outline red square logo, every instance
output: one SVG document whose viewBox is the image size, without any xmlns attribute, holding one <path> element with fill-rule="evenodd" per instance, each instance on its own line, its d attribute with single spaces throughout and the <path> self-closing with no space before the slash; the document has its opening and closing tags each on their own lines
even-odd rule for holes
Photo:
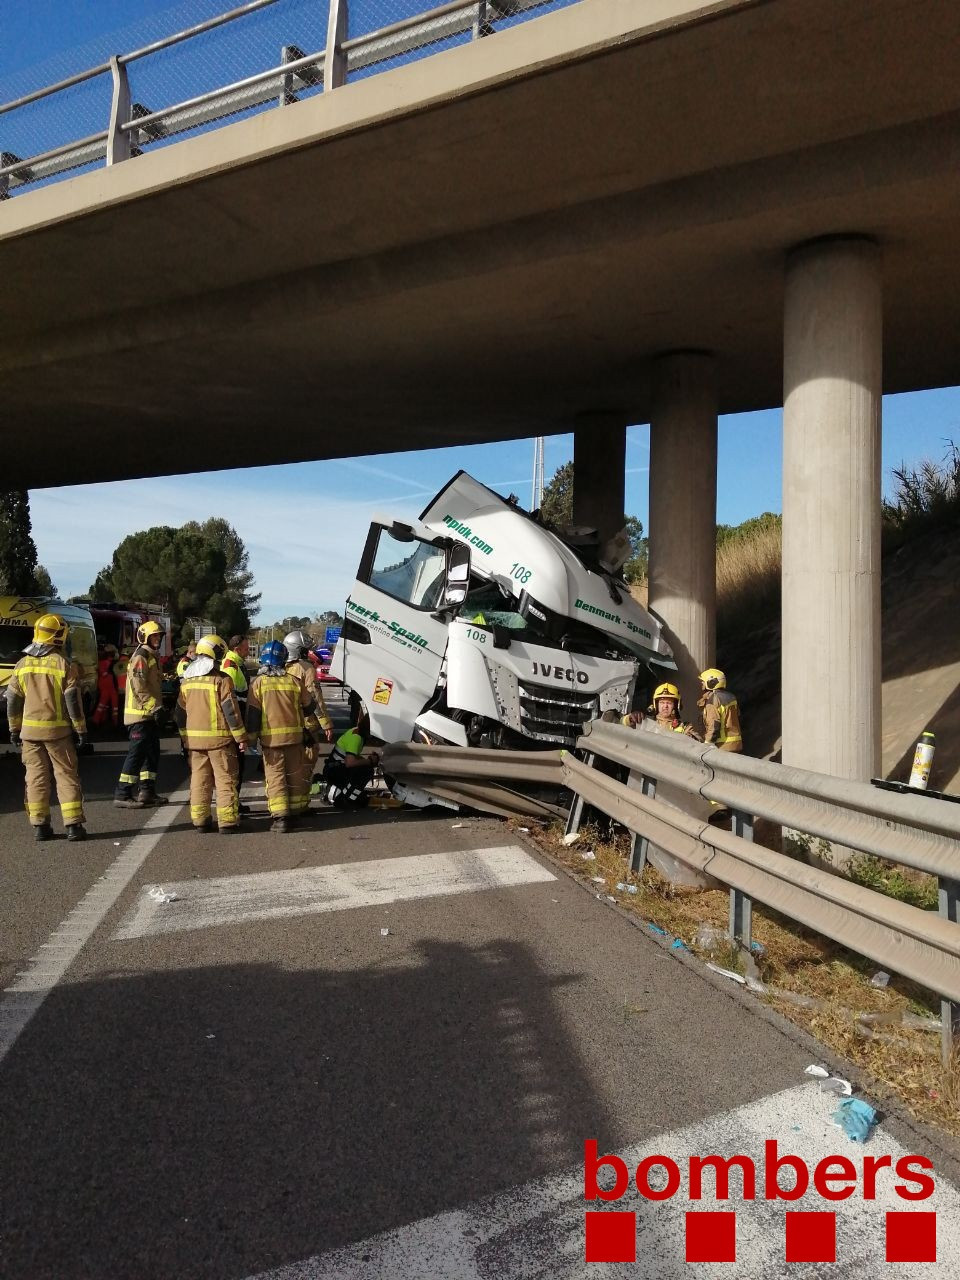
<svg viewBox="0 0 960 1280">
<path fill-rule="evenodd" d="M 727 1211 L 710 1212 L 686 1212 L 686 1262 L 736 1262 L 736 1213 Z"/>
<path fill-rule="evenodd" d="M 886 1213 L 886 1262 L 936 1262 L 936 1213 L 931 1211 L 900 1212 L 892 1211 Z"/>
<path fill-rule="evenodd" d="M 832 1212 L 814 1212 L 786 1211 L 786 1263 L 796 1263 L 836 1262 L 836 1214 Z"/>
<path fill-rule="evenodd" d="M 636 1213 L 630 1212 L 605 1211 L 589 1211 L 585 1213 L 586 1223 L 586 1262 L 635 1262 L 637 1247 Z"/>
</svg>

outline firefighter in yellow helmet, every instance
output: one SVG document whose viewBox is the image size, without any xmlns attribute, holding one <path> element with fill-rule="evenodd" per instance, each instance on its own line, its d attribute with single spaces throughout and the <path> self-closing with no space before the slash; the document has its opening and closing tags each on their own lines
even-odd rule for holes
<svg viewBox="0 0 960 1280">
<path fill-rule="evenodd" d="M 114 805 L 124 808 L 142 808 L 165 804 L 168 799 L 155 793 L 160 753 L 160 721 L 165 717 L 162 702 L 162 678 L 159 663 L 159 651 L 164 634 L 163 627 L 150 619 L 139 627 L 136 634 L 138 643 L 127 664 L 124 709 L 124 724 L 129 730 L 129 746 L 114 793 Z"/>
<path fill-rule="evenodd" d="M 233 680 L 220 668 L 227 651 L 226 642 L 216 634 L 203 637 L 196 645 L 197 658 L 184 670 L 174 716 L 188 755 L 191 771 L 190 802 L 191 822 L 199 832 L 213 831 L 211 811 L 212 793 L 216 790 L 217 824 L 221 833 L 239 832 L 238 775 L 238 752 L 243 751 L 247 741 Z"/>
<path fill-rule="evenodd" d="M 58 614 L 45 614 L 36 621 L 32 641 L 13 670 L 5 693 L 11 745 L 21 747 L 25 774 L 25 807 L 38 842 L 52 838 L 50 819 L 51 770 L 68 840 L 85 840 L 83 799 L 72 732 L 77 732 L 81 746 L 87 744 L 86 725 L 79 683 L 79 669 L 63 653 L 69 627 Z"/>
<path fill-rule="evenodd" d="M 669 682 L 663 682 L 654 690 L 652 704 L 648 711 L 655 719 L 656 725 L 663 730 L 685 734 L 700 740 L 700 736 L 691 724 L 683 722 L 680 717 L 682 703 L 678 686 Z"/>
<path fill-rule="evenodd" d="M 298 792 L 306 783 L 303 762 L 305 748 L 313 746 L 320 731 L 315 698 L 307 688 L 285 669 L 289 654 L 284 645 L 273 640 L 261 648 L 259 673 L 250 682 L 246 712 L 246 728 L 252 740 L 259 737 L 262 747 L 268 808 L 273 820 L 271 831 L 289 832 L 291 821 L 307 807 L 308 795 Z"/>
<path fill-rule="evenodd" d="M 703 718 L 703 740 L 708 744 L 715 745 L 726 751 L 739 753 L 743 751 L 739 707 L 736 696 L 726 688 L 726 678 L 723 672 L 715 668 L 710 668 L 700 672 L 701 696 L 698 702 Z"/>
</svg>

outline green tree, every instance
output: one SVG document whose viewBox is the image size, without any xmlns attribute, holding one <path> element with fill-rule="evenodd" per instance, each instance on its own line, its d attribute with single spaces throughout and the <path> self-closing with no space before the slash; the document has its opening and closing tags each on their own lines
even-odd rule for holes
<svg viewBox="0 0 960 1280">
<path fill-rule="evenodd" d="M 574 469 L 572 461 L 562 465 L 545 486 L 540 512 L 543 525 L 560 536 L 573 522 Z M 648 553 L 648 539 L 644 536 L 642 523 L 637 516 L 626 516 L 625 527 L 632 550 L 631 556 L 623 566 L 623 577 L 628 584 L 643 580 L 647 576 Z"/>
<path fill-rule="evenodd" d="M 35 594 L 37 563 L 37 551 L 32 535 L 28 494 L 26 490 L 20 489 L 0 490 L 0 591 L 5 594 L 18 595 Z"/>
<path fill-rule="evenodd" d="M 250 630 L 250 609 L 260 596 L 252 592 L 253 578 L 247 567 L 247 553 L 241 539 L 226 521 L 215 517 L 204 523 L 190 522 L 179 528 L 158 526 L 129 535 L 116 547 L 110 564 L 100 571 L 89 592 L 93 599 L 155 603 L 171 615 L 173 630 L 182 637 L 191 638 L 197 618 L 210 621 L 225 638 Z"/>
<path fill-rule="evenodd" d="M 42 565 L 38 565 L 34 575 L 33 594 L 55 598 L 59 595 L 57 588 L 53 583 L 50 575 L 47 569 Z"/>
<path fill-rule="evenodd" d="M 562 465 L 545 485 L 540 510 L 541 521 L 547 528 L 560 535 L 573 522 L 573 495 L 574 473 L 572 461 Z"/>
<path fill-rule="evenodd" d="M 190 522 L 183 526 L 183 531 L 197 532 L 223 553 L 225 564 L 224 589 L 222 594 L 233 602 L 235 617 L 245 616 L 248 620 L 255 613 L 261 597 L 260 593 L 254 592 L 254 576 L 249 567 L 249 554 L 237 531 L 223 517 L 212 517 L 202 523 Z"/>
</svg>

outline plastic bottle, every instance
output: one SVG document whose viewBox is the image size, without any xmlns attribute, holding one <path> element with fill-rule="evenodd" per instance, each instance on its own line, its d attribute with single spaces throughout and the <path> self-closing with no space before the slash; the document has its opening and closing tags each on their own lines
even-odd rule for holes
<svg viewBox="0 0 960 1280">
<path fill-rule="evenodd" d="M 935 749 L 935 734 L 930 731 L 925 731 L 918 740 L 915 751 L 912 770 L 909 781 L 909 786 L 918 789 L 927 790 Z"/>
</svg>

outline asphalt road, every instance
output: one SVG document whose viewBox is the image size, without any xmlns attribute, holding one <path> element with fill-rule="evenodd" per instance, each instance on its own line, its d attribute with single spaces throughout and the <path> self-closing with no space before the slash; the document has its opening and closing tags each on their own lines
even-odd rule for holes
<svg viewBox="0 0 960 1280">
<path fill-rule="evenodd" d="M 811 1048 L 755 1012 L 739 993 L 671 952 L 566 876 L 499 822 L 440 811 L 316 812 L 291 836 L 270 835 L 264 812 L 250 816 L 240 837 L 197 836 L 180 805 L 149 814 L 114 809 L 109 799 L 124 747 L 107 741 L 82 762 L 92 840 L 83 846 L 30 841 L 17 758 L 0 757 L 0 1055 L 0 1230 L 0 1273 L 9 1280 L 293 1277 L 679 1275 L 686 1273 L 680 1205 L 641 1204 L 641 1261 L 628 1268 L 584 1262 L 583 1140 L 596 1137 L 601 1151 L 688 1154 L 762 1147 L 765 1136 L 818 1156 L 862 1153 L 828 1123 L 832 1105 L 803 1074 Z M 957 1275 L 959 1204 L 945 1152 L 929 1148 L 938 1176 L 936 1200 L 922 1203 L 845 1201 L 837 1264 L 783 1269 L 783 1205 L 739 1205 L 745 1224 L 737 1275 L 894 1275 L 899 1267 L 883 1261 L 882 1209 L 938 1208 L 941 1260 L 932 1270 L 913 1263 L 903 1274 Z M 873 1137 L 870 1151 L 926 1151 L 930 1138 L 891 1118 Z M 160 789 L 174 791 L 185 782 L 184 766 L 170 741 L 161 765 Z M 147 897 L 151 885 L 176 895 L 166 903 Z M 731 1264 L 704 1265 L 705 1274 L 732 1274 Z M 246 796 L 260 809 L 260 782 L 253 780 Z"/>
</svg>

